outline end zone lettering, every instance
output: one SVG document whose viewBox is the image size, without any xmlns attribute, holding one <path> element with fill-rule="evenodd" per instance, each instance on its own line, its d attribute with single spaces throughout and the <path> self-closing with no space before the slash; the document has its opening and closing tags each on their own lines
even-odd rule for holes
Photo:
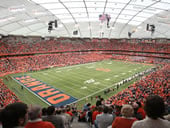
<svg viewBox="0 0 170 128">
<path fill-rule="evenodd" d="M 32 76 L 25 75 L 23 76 L 19 76 L 13 77 L 18 83 L 26 88 L 31 92 L 42 99 L 44 101 L 51 105 L 58 106 L 56 107 L 64 105 L 69 104 L 76 101 L 77 99 L 71 96 L 66 94 L 59 90 L 43 82 L 31 77 Z"/>
</svg>

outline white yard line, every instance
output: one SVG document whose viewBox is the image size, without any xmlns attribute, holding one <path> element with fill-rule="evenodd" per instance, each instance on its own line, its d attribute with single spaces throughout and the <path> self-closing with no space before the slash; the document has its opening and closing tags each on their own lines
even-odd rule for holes
<svg viewBox="0 0 170 128">
<path fill-rule="evenodd" d="M 119 77 L 119 75 L 115 75 L 114 77 Z"/>
</svg>

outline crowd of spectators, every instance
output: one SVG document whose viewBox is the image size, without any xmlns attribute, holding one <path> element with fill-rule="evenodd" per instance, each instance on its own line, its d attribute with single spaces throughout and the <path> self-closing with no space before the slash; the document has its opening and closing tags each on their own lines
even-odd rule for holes
<svg viewBox="0 0 170 128">
<path fill-rule="evenodd" d="M 146 55 L 148 56 L 131 56 L 119 54 L 112 54 L 112 58 L 115 59 L 119 60 L 132 61 L 146 63 L 162 64 L 165 64 L 170 63 L 170 59 L 162 58 L 160 57 L 158 58 L 151 56 Z"/>
<path fill-rule="evenodd" d="M 0 60 L 0 76 L 7 75 L 7 74 L 20 72 L 33 71 L 48 68 L 58 66 L 58 67 L 71 65 L 80 64 L 99 61 L 110 58 L 112 57 L 109 55 L 100 54 L 96 53 L 85 53 L 87 54 L 81 53 L 64 53 L 62 54 L 52 54 L 42 55 L 30 56 L 12 57 L 8 57 L 1 59 Z"/>
<path fill-rule="evenodd" d="M 153 53 L 140 53 L 136 52 L 122 51 L 114 51 L 109 53 L 112 54 L 122 55 L 131 56 L 138 56 L 147 57 L 158 58 L 169 59 L 169 57 L 170 59 L 169 54 L 163 54 L 155 53 L 157 54 Z"/>
<path fill-rule="evenodd" d="M 129 61 L 134 61 L 163 64 L 160 69 L 144 77 L 139 81 L 131 85 L 126 89 L 113 96 L 106 100 L 99 98 L 98 102 L 96 106 L 90 107 L 91 104 L 85 105 L 84 109 L 78 114 L 79 118 L 79 121 L 84 121 L 89 122 L 97 128 L 104 128 L 110 125 L 113 128 L 118 128 L 126 124 L 126 127 L 131 127 L 135 128 L 139 126 L 146 127 L 141 125 L 147 121 L 132 124 L 137 120 L 141 120 L 145 119 L 146 115 L 150 118 L 146 120 L 152 122 L 152 123 L 162 115 L 163 111 L 155 115 L 149 112 L 153 109 L 147 106 L 144 111 L 143 107 L 145 103 L 145 99 L 151 95 L 160 95 L 168 107 L 170 98 L 169 89 L 169 74 L 170 66 L 166 63 L 169 63 L 169 59 L 170 43 L 145 43 L 127 42 L 123 42 L 119 40 L 92 40 L 72 39 L 44 40 L 40 38 L 11 37 L 11 38 L 0 39 L 0 56 L 9 55 L 42 53 L 37 55 L 32 55 L 8 57 L 4 57 L 0 58 L 0 76 L 3 76 L 12 73 L 32 71 L 55 67 L 60 67 L 91 62 L 101 61 L 102 60 L 111 58 Z M 47 113 L 42 116 L 41 113 L 41 108 L 38 106 L 33 106 L 28 110 L 29 120 L 26 127 L 47 127 L 52 128 L 57 127 L 66 128 L 70 128 L 74 113 L 71 112 L 69 107 L 57 109 L 53 107 L 48 107 L 44 113 Z M 10 119 L 9 114 L 5 114 L 11 109 L 17 110 L 17 107 L 23 109 L 23 113 L 27 113 L 28 106 L 26 104 L 14 103 L 20 101 L 15 94 L 7 88 L 7 87 L 0 78 L 0 104 L 2 107 L 7 105 L 0 115 L 0 119 L 5 128 L 8 128 L 8 123 Z M 24 126 L 26 123 L 25 115 L 21 115 L 22 120 L 16 120 L 16 122 L 11 122 L 11 126 Z M 165 123 L 165 128 L 168 123 L 159 119 L 159 122 Z M 157 97 L 156 101 L 162 103 L 161 99 Z M 101 107 L 103 104 L 112 106 L 110 107 Z M 164 113 L 169 114 L 168 108 Z M 55 123 L 55 119 L 59 121 L 59 124 Z M 4 115 L 4 119 L 2 119 L 2 115 Z M 125 104 L 131 104 L 129 105 L 123 105 Z M 15 104 L 9 105 L 11 103 Z M 41 54 L 46 53 L 48 54 Z"/>
<path fill-rule="evenodd" d="M 19 100 L 15 94 L 4 84 L 2 79 L 0 79 L 0 106 L 2 107 L 15 102 L 19 101 Z"/>
<path fill-rule="evenodd" d="M 170 122 L 166 121 L 169 120 L 166 115 L 170 113 L 167 113 L 167 112 L 170 106 L 168 108 L 166 105 L 166 100 L 163 100 L 163 98 L 157 95 L 152 94 L 154 95 L 149 95 L 145 98 L 145 102 L 146 103 L 142 104 L 139 102 L 134 101 L 130 103 L 125 103 L 120 106 L 114 105 L 116 104 L 109 105 L 104 102 L 103 101 L 101 105 L 97 106 L 97 102 L 96 101 L 96 106 L 91 106 L 91 104 L 89 103 L 85 104 L 82 110 L 83 111 L 80 111 L 78 115 L 79 119 L 78 121 L 83 122 L 88 122 L 95 128 L 133 128 L 131 127 L 136 128 L 140 127 L 145 128 L 156 128 L 154 127 L 161 128 L 169 128 Z"/>
<path fill-rule="evenodd" d="M 127 40 L 127 41 L 122 42 L 120 38 L 120 40 L 100 40 L 94 41 L 96 40 L 78 39 L 73 39 L 69 38 L 61 39 L 51 39 L 45 40 L 41 38 L 35 38 L 27 37 L 29 38 L 19 37 L 9 37 L 5 38 L 0 39 L 0 55 L 7 55 L 24 54 L 43 53 L 60 52 L 71 51 L 75 51 L 94 50 L 108 50 L 131 51 L 142 52 L 161 53 L 169 53 L 170 49 L 170 44 L 167 42 L 161 43 L 157 42 L 151 43 L 149 42 L 143 43 L 136 40 L 136 42 L 131 42 Z"/>
<path fill-rule="evenodd" d="M 82 110 L 85 114 L 84 116 L 84 120 L 80 120 L 85 122 L 89 122 L 92 127 L 95 128 L 139 128 L 137 127 L 144 128 L 169 128 L 170 122 L 164 117 L 166 109 L 164 99 L 157 95 L 151 95 L 146 98 L 146 102 L 145 103 L 144 108 L 141 108 L 143 111 L 146 117 L 145 117 L 141 119 L 136 118 L 135 113 L 135 109 L 133 105 L 127 104 L 122 105 L 122 108 L 120 108 L 120 114 L 116 114 L 117 109 L 113 106 L 106 106 L 103 102 L 101 105 L 97 106 L 92 106 L 89 104 Z M 77 119 L 75 114 L 71 110 L 71 106 L 69 105 L 56 108 L 54 106 L 50 106 L 46 108 L 42 108 L 41 106 L 36 105 L 32 105 L 28 106 L 27 104 L 21 102 L 17 102 L 8 105 L 2 109 L 1 108 L 0 115 L 0 127 L 7 128 L 63 128 L 72 128 L 72 122 Z M 77 127 L 81 126 L 77 122 Z M 91 118 L 91 121 L 86 119 Z M 78 111 L 75 112 L 79 113 Z M 80 116 L 82 115 L 77 114 Z M 76 126 L 76 124 L 73 125 Z"/>
<path fill-rule="evenodd" d="M 108 54 L 104 54 L 95 52 L 87 53 L 66 53 L 50 54 L 30 56 L 11 57 L 7 57 L 3 58 L 0 59 L 0 76 L 3 76 L 8 74 L 21 72 L 32 71 L 58 66 L 59 67 L 85 63 L 99 61 L 110 58 L 124 60 L 129 61 L 133 61 L 149 63 L 169 63 L 169 59 L 155 58 L 151 57 L 135 56 L 119 55 L 115 54 L 117 55 L 111 54 L 113 55 Z"/>
<path fill-rule="evenodd" d="M 106 103 L 111 104 L 117 105 L 120 106 L 123 104 L 125 104 L 135 102 L 137 101 L 143 104 L 146 97 L 153 94 L 158 95 L 159 95 L 168 103 L 170 97 L 169 90 L 169 82 L 168 78 L 170 77 L 169 74 L 170 67 L 169 65 L 165 65 L 163 68 L 146 76 L 139 81 L 131 85 L 126 89 L 111 97 L 107 100 L 106 99 Z"/>
<path fill-rule="evenodd" d="M 109 54 L 114 59 L 122 59 L 130 61 L 136 61 L 154 63 L 158 60 L 162 61 L 163 60 L 169 60 L 169 55 L 170 47 L 169 43 L 165 41 L 164 43 L 159 43 L 159 41 L 155 41 L 151 43 L 149 42 L 144 43 L 139 40 L 134 40 L 131 42 L 128 40 L 123 40 L 110 39 L 112 40 L 104 39 L 94 39 L 90 40 L 90 39 L 69 38 L 47 39 L 46 40 L 39 37 L 14 37 L 5 37 L 0 40 L 0 56 L 2 56 L 0 59 L 0 72 L 1 76 L 12 73 L 23 72 L 43 69 L 55 66 L 64 66 L 83 63 L 91 62 L 95 61 L 99 61 L 105 58 L 109 58 Z M 8 55 L 16 55 L 18 54 L 22 54 L 25 56 L 17 56 L 11 57 Z M 88 52 L 94 52 L 95 49 L 96 53 L 94 54 Z M 34 53 L 41 53 L 40 56 Z M 59 51 L 61 53 L 55 53 Z M 102 54 L 96 54 L 97 52 Z M 42 54 L 42 53 L 46 53 L 47 54 Z M 7 57 L 4 56 L 7 55 Z"/>
<path fill-rule="evenodd" d="M 0 127 L 3 126 L 3 128 L 71 128 L 71 124 L 73 120 L 74 116 L 71 110 L 70 106 L 55 108 L 54 106 L 50 106 L 46 108 L 42 108 L 41 106 L 37 105 L 30 105 L 30 106 L 24 103 L 20 102 L 15 102 L 17 103 L 12 103 L 1 109 L 0 114 Z M 2 126 L 1 124 L 2 122 Z"/>
</svg>

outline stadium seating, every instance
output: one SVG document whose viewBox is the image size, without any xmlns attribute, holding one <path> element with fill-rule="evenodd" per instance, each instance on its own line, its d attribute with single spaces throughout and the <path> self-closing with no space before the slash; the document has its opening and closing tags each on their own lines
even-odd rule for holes
<svg viewBox="0 0 170 128">
<path fill-rule="evenodd" d="M 111 97 L 107 100 L 106 99 L 106 103 L 121 106 L 122 104 L 126 104 L 131 103 L 138 101 L 142 103 L 144 103 L 144 99 L 148 96 L 153 94 L 157 95 L 161 95 L 160 96 L 165 99 L 164 100 L 168 102 L 168 98 L 170 95 L 168 92 L 168 78 L 169 76 L 168 71 L 170 68 L 170 66 L 169 65 L 165 65 L 163 68 L 157 71 L 150 74 L 141 80 L 137 82 L 130 86 L 126 89 Z"/>
<path fill-rule="evenodd" d="M 160 40 L 149 41 L 145 41 L 137 39 L 128 40 L 126 39 L 91 39 L 69 38 L 45 39 L 38 37 L 18 37 L 8 36 L 10 37 L 5 37 L 0 40 L 0 76 L 4 76 L 8 74 L 22 72 L 32 71 L 39 70 L 47 68 L 56 67 L 61 67 L 71 65 L 80 64 L 99 61 L 110 58 L 115 59 L 119 59 L 129 61 L 134 61 L 152 63 L 156 63 L 166 65 L 169 61 L 170 45 L 167 41 L 159 43 Z M 147 89 L 148 85 L 151 88 L 152 93 L 160 94 L 162 96 L 166 99 L 167 94 L 163 94 L 166 92 L 166 88 L 162 87 L 162 90 L 159 90 L 159 86 L 164 86 L 154 78 L 156 77 L 162 82 L 167 82 L 167 71 L 168 66 L 164 66 L 164 68 L 157 72 L 151 74 L 144 79 L 126 89 L 115 96 L 112 96 L 107 102 L 115 104 L 122 104 L 128 102 L 132 99 L 140 99 L 141 101 L 148 95 L 147 91 L 141 98 L 139 95 L 141 91 Z M 11 91 L 7 91 L 11 93 L 10 98 L 5 97 L 9 103 L 19 99 L 12 97 L 17 97 Z M 7 101 L 3 99 L 1 104 L 6 105 Z M 133 94 L 131 89 L 136 90 L 137 93 Z M 5 87 L 1 79 L 0 84 L 3 87 Z M 152 84 L 145 84 L 151 81 Z M 156 89 L 152 90 L 152 88 L 153 87 Z M 162 80 L 163 77 L 166 80 Z M 1 96 L 1 99 L 5 98 Z M 3 93 L 3 90 L 0 91 Z"/>
<path fill-rule="evenodd" d="M 4 84 L 2 79 L 0 79 L 0 106 L 2 107 L 7 105 L 11 103 L 18 102 L 19 100 L 15 94 L 10 90 L 9 91 L 8 87 Z"/>
<path fill-rule="evenodd" d="M 88 53 L 84 54 L 78 53 L 66 53 L 64 54 L 52 54 L 44 55 L 28 56 L 12 57 L 8 57 L 1 59 L 0 60 L 0 76 L 3 76 L 8 74 L 21 72 L 32 71 L 48 68 L 54 67 L 56 66 L 60 67 L 65 66 L 77 64 L 81 64 L 90 62 L 94 62 L 99 61 L 110 58 L 112 57 L 109 55 L 103 55 L 95 53 Z"/>
<path fill-rule="evenodd" d="M 95 50 L 108 50 L 131 51 L 140 52 L 159 53 L 169 53 L 170 50 L 169 43 L 165 42 L 163 43 L 155 42 L 157 43 L 152 43 L 148 42 L 144 43 L 142 41 L 136 40 L 136 42 L 128 42 L 128 39 L 123 42 L 120 40 L 91 40 L 73 39 L 69 38 L 61 39 L 45 40 L 41 38 L 35 38 L 27 37 L 29 38 L 17 37 L 7 37 L 9 38 L 4 38 L 0 40 L 0 55 L 8 55 L 25 54 L 44 53 L 60 52 L 71 51 L 76 51 Z"/>
</svg>

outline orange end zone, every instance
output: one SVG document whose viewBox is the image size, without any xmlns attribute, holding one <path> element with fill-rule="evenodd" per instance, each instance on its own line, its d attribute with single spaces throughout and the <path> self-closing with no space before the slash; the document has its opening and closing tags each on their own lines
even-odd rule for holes
<svg viewBox="0 0 170 128">
<path fill-rule="evenodd" d="M 52 105 L 58 107 L 73 103 L 73 101 L 74 103 L 77 99 L 69 95 L 68 95 L 57 89 L 52 86 L 49 85 L 36 79 L 31 77 L 32 76 L 25 75 L 23 76 L 16 76 L 12 78 L 18 83 L 24 87 L 32 93 L 38 97 L 46 103 L 50 105 Z"/>
</svg>

